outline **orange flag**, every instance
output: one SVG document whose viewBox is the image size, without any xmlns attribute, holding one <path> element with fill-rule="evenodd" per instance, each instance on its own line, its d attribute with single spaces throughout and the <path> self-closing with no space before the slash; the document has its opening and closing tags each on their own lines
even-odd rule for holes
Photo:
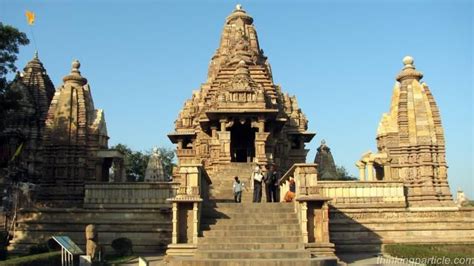
<svg viewBox="0 0 474 266">
<path fill-rule="evenodd" d="M 35 19 L 35 13 L 32 12 L 27 10 L 25 14 L 27 19 L 27 21 L 29 25 L 34 25 Z"/>
</svg>

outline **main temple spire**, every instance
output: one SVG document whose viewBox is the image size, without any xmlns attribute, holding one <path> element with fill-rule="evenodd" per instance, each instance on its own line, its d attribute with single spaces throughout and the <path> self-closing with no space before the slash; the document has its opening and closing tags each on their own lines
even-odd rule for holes
<svg viewBox="0 0 474 266">
<path fill-rule="evenodd" d="M 242 60 L 248 65 L 263 65 L 269 68 L 268 64 L 262 50 L 260 48 L 257 35 L 256 30 L 253 24 L 253 19 L 239 4 L 226 19 L 219 46 L 211 60 L 209 69 L 208 78 L 211 79 L 215 77 L 217 73 L 221 68 L 234 67 Z"/>
</svg>

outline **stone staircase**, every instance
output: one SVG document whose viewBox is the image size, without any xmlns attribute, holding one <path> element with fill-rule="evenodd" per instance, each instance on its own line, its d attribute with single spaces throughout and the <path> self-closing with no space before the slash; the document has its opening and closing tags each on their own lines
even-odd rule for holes
<svg viewBox="0 0 474 266">
<path fill-rule="evenodd" d="M 201 217 L 201 228 L 202 234 L 198 239 L 197 251 L 193 257 L 187 258 L 181 258 L 172 261 L 172 265 L 197 265 L 201 266 L 228 265 L 256 265 L 261 266 L 272 265 L 337 265 L 337 258 L 333 257 L 312 258 L 311 253 L 305 249 L 298 220 L 292 203 L 252 203 L 252 192 L 250 188 L 250 177 L 254 164 L 234 163 L 224 167 L 210 178 L 213 183 L 210 190 L 210 200 L 203 203 Z M 234 176 L 239 176 L 248 188 L 248 191 L 244 191 L 242 198 L 242 203 L 233 203 L 232 181 Z"/>
<path fill-rule="evenodd" d="M 234 181 L 234 177 L 238 176 L 240 180 L 244 183 L 245 188 L 242 194 L 242 202 L 251 202 L 253 193 L 251 190 L 251 175 L 254 168 L 256 164 L 250 163 L 233 163 L 226 165 L 222 166 L 213 174 L 211 174 L 211 179 L 212 183 L 210 187 L 210 196 L 211 200 L 221 201 L 233 201 L 234 199 L 232 185 Z"/>
</svg>

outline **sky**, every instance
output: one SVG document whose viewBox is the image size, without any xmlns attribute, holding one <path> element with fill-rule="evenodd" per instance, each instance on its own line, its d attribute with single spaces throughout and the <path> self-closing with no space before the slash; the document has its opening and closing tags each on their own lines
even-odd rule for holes
<svg viewBox="0 0 474 266">
<path fill-rule="evenodd" d="M 395 77 L 402 67 L 402 58 L 407 55 L 414 56 L 417 69 L 424 73 L 424 80 L 430 87 L 440 110 L 447 143 L 448 179 L 453 193 L 461 187 L 470 198 L 474 198 L 473 158 L 473 19 L 474 9 L 472 1 L 449 0 L 443 1 L 277 1 L 139 1 L 83 1 L 61 0 L 50 1 L 0 0 L 0 21 L 14 26 L 25 32 L 32 41 L 30 45 L 21 48 L 17 65 L 21 68 L 32 58 L 36 49 L 56 88 L 61 85 L 63 77 L 69 73 L 72 59 L 80 59 L 82 75 L 88 79 L 96 108 L 104 109 L 111 145 L 122 143 L 139 150 L 149 150 L 154 146 L 174 148 L 166 134 L 174 130 L 174 122 L 184 102 L 206 80 L 208 64 L 218 45 L 225 20 L 238 2 L 253 17 L 261 46 L 269 58 L 275 83 L 281 85 L 283 91 L 297 96 L 298 103 L 309 120 L 309 130 L 318 134 L 307 146 L 310 150 L 307 161 L 312 162 L 321 140 L 325 139 L 331 150 L 337 164 L 345 167 L 352 175 L 359 175 L 354 163 L 368 150 L 376 151 L 376 130 L 382 114 L 388 111 Z M 31 28 L 27 26 L 24 13 L 27 9 L 36 13 L 36 24 Z"/>
</svg>

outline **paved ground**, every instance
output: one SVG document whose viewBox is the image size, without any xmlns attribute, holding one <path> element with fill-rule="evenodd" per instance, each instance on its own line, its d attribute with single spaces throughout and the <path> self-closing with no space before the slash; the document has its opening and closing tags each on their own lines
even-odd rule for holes
<svg viewBox="0 0 474 266">
<path fill-rule="evenodd" d="M 342 254 L 338 254 L 339 258 L 348 265 L 401 265 L 399 266 L 408 265 L 412 264 L 402 264 L 397 263 L 387 264 L 388 263 L 383 264 L 383 259 L 381 259 L 382 254 L 374 253 L 346 253 Z M 167 265 L 162 262 L 164 255 L 144 255 L 143 257 L 148 261 L 150 266 Z M 129 266 L 138 266 L 138 259 L 135 259 L 120 265 Z"/>
</svg>

